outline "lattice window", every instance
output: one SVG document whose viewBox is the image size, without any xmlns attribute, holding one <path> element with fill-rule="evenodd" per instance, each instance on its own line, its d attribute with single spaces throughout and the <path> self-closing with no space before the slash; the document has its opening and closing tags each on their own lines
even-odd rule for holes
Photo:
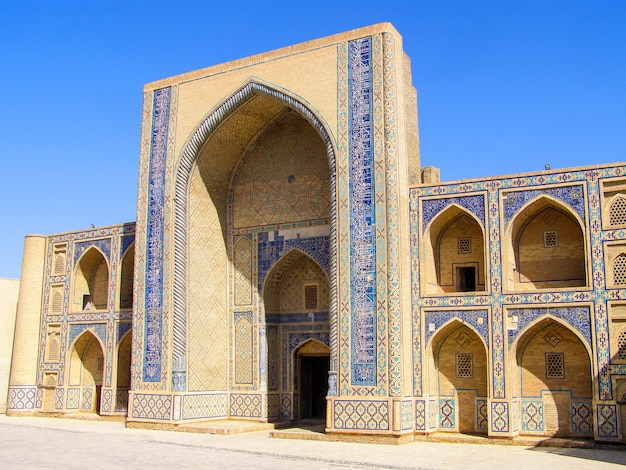
<svg viewBox="0 0 626 470">
<path fill-rule="evenodd" d="M 318 292 L 317 285 L 307 285 L 304 287 L 305 303 L 305 310 L 317 310 L 318 306 Z"/>
<path fill-rule="evenodd" d="M 461 254 L 466 254 L 471 253 L 471 237 L 460 237 L 457 239 L 458 243 L 458 253 Z"/>
<path fill-rule="evenodd" d="M 58 334 L 54 333 L 49 336 L 48 353 L 48 362 L 59 362 L 60 354 L 60 344 L 58 338 Z"/>
<path fill-rule="evenodd" d="M 552 231 L 544 231 L 543 235 L 544 241 L 544 248 L 559 247 L 558 231 L 554 230 L 550 230 Z"/>
<path fill-rule="evenodd" d="M 65 268 L 65 253 L 61 252 L 57 253 L 56 253 L 54 261 L 54 267 L 53 271 L 55 275 L 60 275 L 64 274 Z"/>
<path fill-rule="evenodd" d="M 560 379 L 564 378 L 564 357 L 563 353 L 545 353 L 546 373 L 546 379 Z"/>
<path fill-rule="evenodd" d="M 62 294 L 58 291 L 57 291 L 52 294 L 51 311 L 53 313 L 62 313 L 63 298 Z"/>
<path fill-rule="evenodd" d="M 626 361 L 626 329 L 625 329 L 620 332 L 617 342 L 618 344 L 618 348 L 617 352 L 616 359 L 623 361 Z"/>
<path fill-rule="evenodd" d="M 615 258 L 613 265 L 614 284 L 621 284 L 626 284 L 626 254 L 621 254 Z"/>
<path fill-rule="evenodd" d="M 609 213 L 610 225 L 622 225 L 626 224 L 626 199 L 622 197 L 617 197 L 613 202 L 610 207 Z"/>
<path fill-rule="evenodd" d="M 473 353 L 457 353 L 455 357 L 456 378 L 473 378 Z"/>
</svg>

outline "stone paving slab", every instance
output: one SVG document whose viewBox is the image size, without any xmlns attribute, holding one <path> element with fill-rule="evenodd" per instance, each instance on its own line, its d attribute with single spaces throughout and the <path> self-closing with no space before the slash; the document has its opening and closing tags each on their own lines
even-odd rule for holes
<svg viewBox="0 0 626 470">
<path fill-rule="evenodd" d="M 626 452 L 603 449 L 545 448 L 541 447 L 501 445 L 480 445 L 434 442 L 414 442 L 400 446 L 387 446 L 357 443 L 272 439 L 269 431 L 224 435 L 187 433 L 128 428 L 120 421 L 92 421 L 35 417 L 7 417 L 0 414 L 0 468 L 80 468 L 101 469 L 132 468 L 136 469 L 189 468 L 321 469 L 329 468 L 432 469 L 519 469 L 566 468 L 570 470 L 622 468 L 626 463 Z"/>
</svg>

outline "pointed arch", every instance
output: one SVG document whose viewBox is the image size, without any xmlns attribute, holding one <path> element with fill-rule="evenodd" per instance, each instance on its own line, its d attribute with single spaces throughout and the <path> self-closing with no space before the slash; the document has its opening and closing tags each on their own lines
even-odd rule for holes
<svg viewBox="0 0 626 470">
<path fill-rule="evenodd" d="M 120 309 L 127 309 L 132 308 L 134 295 L 133 296 L 134 288 L 133 289 L 134 281 L 134 269 L 135 245 L 133 242 L 126 250 L 122 257 L 120 265 L 119 294 L 118 296 L 119 306 Z"/>
<path fill-rule="evenodd" d="M 514 386 L 519 394 L 521 406 L 521 431 L 546 435 L 580 435 L 593 433 L 593 425 L 590 420 L 593 392 L 593 375 L 590 349 L 575 329 L 561 320 L 548 315 L 534 321 L 526 327 L 516 342 L 513 356 L 517 369 L 513 375 Z M 584 421 L 571 419 L 571 414 L 585 408 L 579 418 Z"/>
<path fill-rule="evenodd" d="M 423 291 L 430 294 L 440 293 L 484 291 L 486 287 L 486 278 L 485 261 L 486 251 L 484 227 L 474 214 L 457 204 L 453 203 L 435 216 L 426 228 L 423 240 L 422 273 Z"/>
<path fill-rule="evenodd" d="M 450 320 L 437 331 L 430 340 L 428 346 L 428 366 L 427 377 L 430 396 L 438 396 L 439 410 L 438 425 L 441 430 L 449 430 L 464 433 L 487 432 L 485 409 L 488 393 L 488 374 L 487 347 L 481 335 L 472 327 L 457 317 Z"/>
<path fill-rule="evenodd" d="M 105 310 L 108 306 L 109 282 L 109 266 L 105 255 L 95 246 L 91 246 L 82 255 L 76 264 L 74 272 L 74 293 L 72 299 L 72 310 Z"/>
<path fill-rule="evenodd" d="M 509 225 L 503 243 L 503 282 L 507 290 L 520 290 L 554 288 L 579 287 L 587 285 L 587 247 L 584 235 L 584 224 L 577 213 L 556 198 L 543 194 L 526 203 L 518 212 Z"/>
<path fill-rule="evenodd" d="M 330 230 L 331 270 L 334 279 L 335 228 L 336 211 L 335 206 L 335 156 L 334 147 L 327 124 L 320 119 L 309 104 L 279 89 L 257 81 L 250 81 L 213 110 L 196 129 L 183 148 L 183 152 L 175 170 L 174 225 L 174 253 L 172 347 L 172 362 L 176 365 L 184 364 L 189 361 L 187 349 L 194 342 L 187 339 L 187 332 L 195 329 L 190 325 L 189 302 L 187 291 L 188 283 L 194 283 L 188 261 L 197 257 L 188 255 L 192 246 L 190 240 L 195 234 L 189 223 L 191 213 L 202 214 L 210 231 L 196 236 L 203 237 L 202 244 L 213 247 L 211 253 L 199 253 L 197 264 L 202 263 L 213 266 L 218 270 L 225 270 L 225 265 L 232 261 L 227 234 L 226 206 L 227 202 L 227 188 L 212 186 L 213 181 L 229 181 L 229 175 L 242 152 L 242 147 L 236 152 L 227 145 L 221 145 L 220 129 L 228 127 L 232 116 L 240 118 L 242 125 L 238 127 L 239 131 L 249 132 L 246 137 L 236 140 L 240 145 L 250 141 L 261 124 L 267 121 L 268 114 L 245 113 L 250 109 L 254 108 L 273 113 L 288 107 L 301 116 L 318 132 L 324 143 L 330 171 L 331 217 Z M 220 297 L 223 301 L 212 302 L 216 326 L 225 323 L 227 316 L 225 300 L 226 296 L 225 285 L 221 281 L 213 284 L 217 288 L 209 295 Z M 233 154 L 228 162 L 206 161 L 202 169 L 197 168 L 199 157 L 212 145 L 217 146 L 227 152 L 237 153 L 237 159 Z M 333 305 L 330 309 L 334 317 L 336 311 L 334 291 L 331 296 Z M 193 181 L 197 181 L 196 188 L 203 184 L 205 189 L 199 192 L 194 189 Z M 216 356 L 228 354 L 225 345 Z M 221 178 L 216 172 L 224 172 Z M 175 366 L 177 373 L 180 366 Z M 232 121 L 233 125 L 240 121 Z"/>
<path fill-rule="evenodd" d="M 330 307 L 330 287 L 327 273 L 312 257 L 303 251 L 293 248 L 277 261 L 268 272 L 263 283 L 262 296 L 265 313 L 288 313 L 322 311 L 328 312 Z M 307 309 L 307 286 L 315 286 L 315 306 Z M 308 274 L 303 276 L 299 271 L 303 271 Z M 309 296 L 314 295 L 309 292 Z"/>
<path fill-rule="evenodd" d="M 609 224 L 615 226 L 620 226 L 626 224 L 626 198 L 621 194 L 616 196 L 610 204 L 609 209 Z"/>
<path fill-rule="evenodd" d="M 67 382 L 70 386 L 74 385 L 80 387 L 82 398 L 80 408 L 84 411 L 94 411 L 99 414 L 100 397 L 105 367 L 105 357 L 104 353 L 105 349 L 97 336 L 92 330 L 88 329 L 77 336 L 70 348 L 70 359 L 69 376 Z"/>
</svg>

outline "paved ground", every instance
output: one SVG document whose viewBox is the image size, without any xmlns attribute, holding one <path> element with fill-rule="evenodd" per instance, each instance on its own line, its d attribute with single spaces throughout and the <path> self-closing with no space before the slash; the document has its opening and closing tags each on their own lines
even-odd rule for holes
<svg viewBox="0 0 626 470">
<path fill-rule="evenodd" d="M 417 469 L 564 469 L 618 468 L 626 464 L 626 451 L 581 449 L 539 448 L 504 445 L 484 445 L 417 442 L 398 446 L 298 440 L 272 439 L 267 431 L 229 435 L 219 435 L 133 429 L 126 428 L 122 422 L 77 420 L 57 418 L 11 417 L 0 415 L 0 468 L 7 469 L 55 468 L 72 469 L 82 468 L 97 469 L 131 468 L 136 469 L 187 468 L 288 469 L 332 469 L 336 468 Z"/>
</svg>

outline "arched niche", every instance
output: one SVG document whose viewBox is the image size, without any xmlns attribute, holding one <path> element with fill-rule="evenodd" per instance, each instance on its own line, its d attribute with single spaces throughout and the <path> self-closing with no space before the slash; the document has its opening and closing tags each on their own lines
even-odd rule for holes
<svg viewBox="0 0 626 470">
<path fill-rule="evenodd" d="M 82 411 L 86 411 L 100 413 L 100 397 L 105 366 L 105 360 L 102 345 L 95 335 L 90 331 L 86 330 L 76 338 L 71 348 L 68 386 L 79 387 L 80 391 L 80 403 L 79 407 Z"/>
<path fill-rule="evenodd" d="M 121 309 L 131 309 L 133 305 L 133 288 L 134 268 L 135 246 L 133 242 L 127 249 L 122 258 L 120 265 L 119 296 L 118 295 L 119 307 Z"/>
<path fill-rule="evenodd" d="M 132 339 L 132 329 L 124 334 L 117 347 L 116 369 L 115 373 L 116 381 L 115 412 L 123 412 L 127 411 L 128 403 L 128 393 L 131 387 L 131 361 Z"/>
<path fill-rule="evenodd" d="M 423 290 L 426 294 L 471 292 L 484 291 L 486 282 L 485 261 L 485 240 L 483 228 L 476 218 L 471 213 L 455 204 L 453 204 L 436 216 L 427 228 L 423 240 Z"/>
<path fill-rule="evenodd" d="M 503 280 L 506 289 L 515 291 L 577 287 L 587 286 L 586 255 L 587 251 L 582 222 L 574 212 L 553 198 L 543 196 L 530 203 L 520 211 L 510 225 L 506 238 L 503 242 Z"/>
<path fill-rule="evenodd" d="M 436 333 L 430 341 L 429 354 L 428 386 L 429 394 L 439 398 L 439 429 L 465 433 L 482 433 L 487 432 L 485 409 L 488 395 L 488 374 L 486 345 L 478 333 L 472 328 L 458 319 L 453 319 Z"/>
<path fill-rule="evenodd" d="M 326 129 L 307 107 L 286 94 L 251 81 L 212 112 L 194 133 L 185 147 L 176 171 L 176 185 L 174 239 L 174 270 L 173 363 L 187 363 L 187 388 L 193 391 L 226 389 L 228 383 L 229 319 L 229 275 L 234 274 L 236 305 L 250 304 L 256 289 L 252 279 L 253 266 L 248 269 L 245 249 L 248 242 L 234 239 L 234 230 L 244 233 L 261 224 L 294 223 L 329 216 L 332 234 L 334 225 L 333 179 L 334 153 Z M 309 202 L 316 199 L 328 202 L 312 208 Z M 315 196 L 323 193 L 327 196 L 320 199 Z"/>
<path fill-rule="evenodd" d="M 72 311 L 89 310 L 106 310 L 108 306 L 109 280 L 109 269 L 108 264 L 103 254 L 95 247 L 91 247 L 81 256 L 76 266 L 74 274 L 74 293 L 72 299 Z"/>
<path fill-rule="evenodd" d="M 521 404 L 521 433 L 534 434 L 567 436 L 593 433 L 591 413 L 593 379 L 589 351 L 577 333 L 566 324 L 551 317 L 546 317 L 537 320 L 526 328 L 517 341 L 514 355 L 517 368 L 511 385 L 517 388 Z M 572 419 L 572 412 L 578 412 L 589 421 L 585 423 Z M 586 409 L 581 414 L 577 407 Z"/>
</svg>

